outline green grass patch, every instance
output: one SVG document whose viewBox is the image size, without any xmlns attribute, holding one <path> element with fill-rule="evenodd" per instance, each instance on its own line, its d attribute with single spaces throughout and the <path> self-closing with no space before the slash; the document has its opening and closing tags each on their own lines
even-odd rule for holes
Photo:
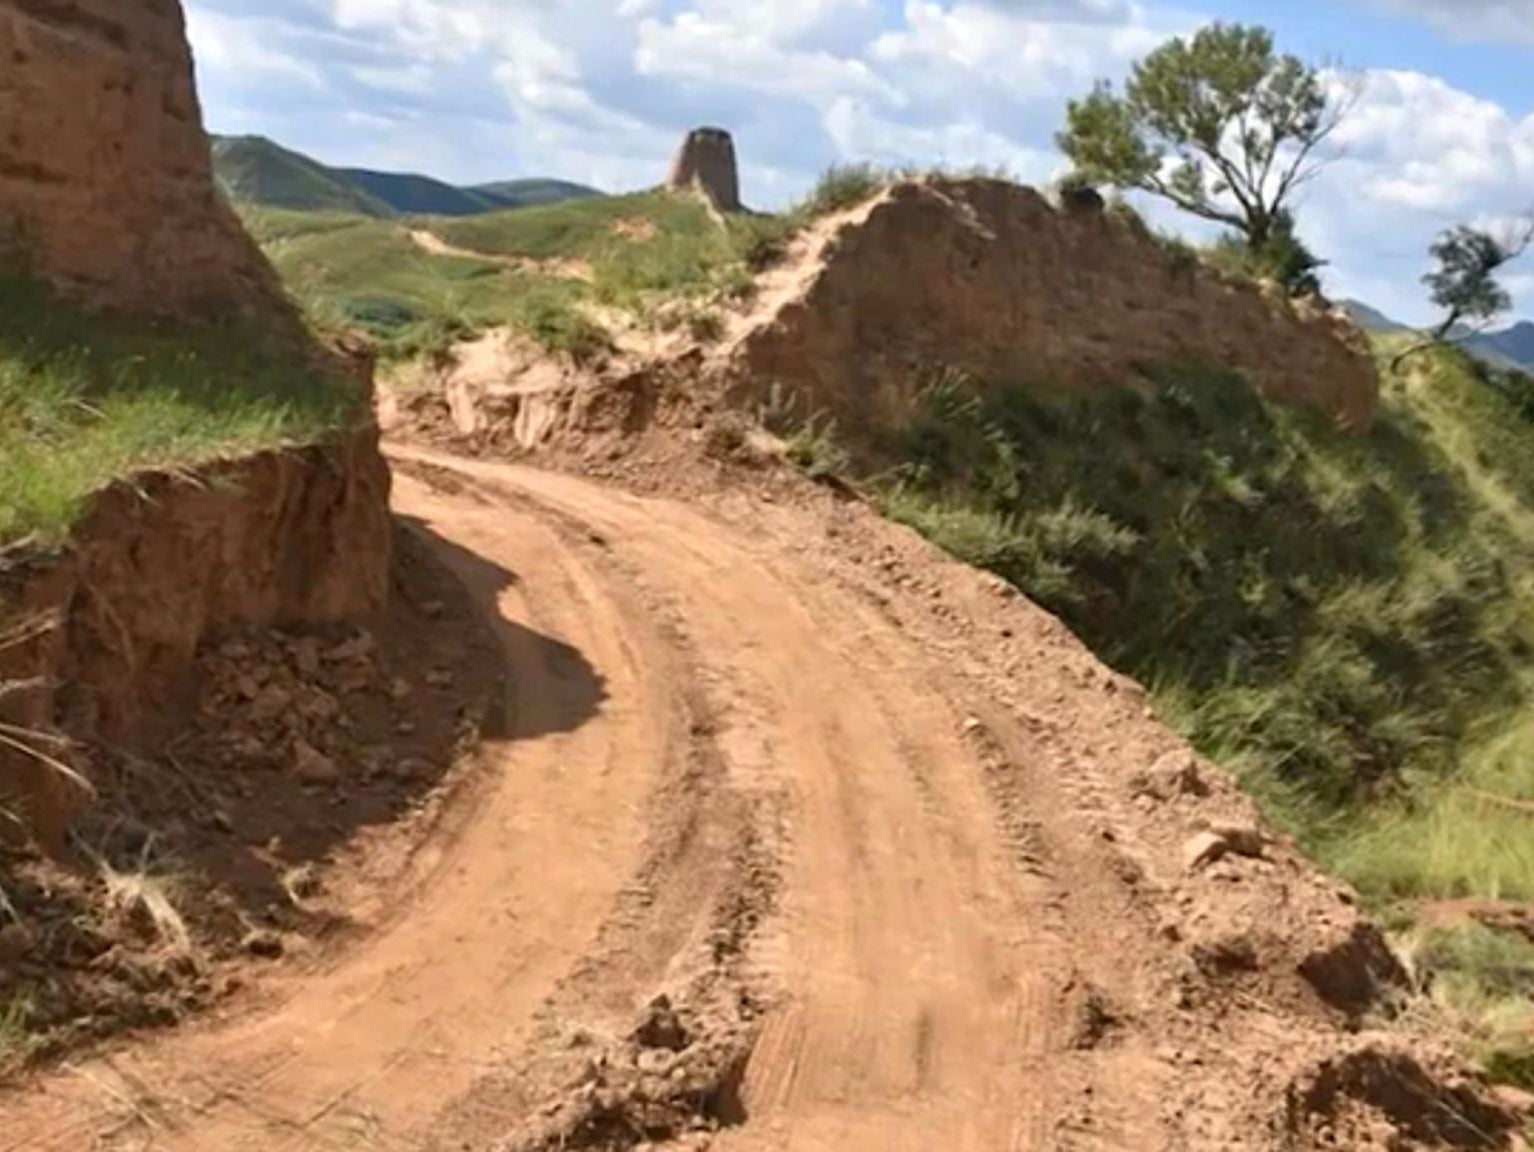
<svg viewBox="0 0 1534 1152">
<path fill-rule="evenodd" d="M 873 198 L 895 184 L 934 177 L 957 180 L 972 179 L 990 179 L 1016 183 L 1017 177 L 1005 168 L 980 165 L 962 167 L 876 164 L 867 161 L 832 165 L 824 171 L 810 191 L 789 215 L 801 220 L 828 215 L 852 208 Z"/>
<path fill-rule="evenodd" d="M 247 210 L 246 225 L 281 272 L 285 285 L 322 328 L 361 328 L 377 341 L 384 358 L 411 359 L 439 352 L 457 336 L 490 326 L 516 325 L 546 348 L 584 358 L 596 355 L 611 342 L 584 306 L 599 302 L 647 319 L 673 301 L 747 292 L 754 272 L 781 252 L 792 223 L 777 217 L 738 216 L 719 223 L 696 198 L 646 192 L 636 195 L 512 210 L 469 218 L 417 221 L 450 246 L 485 258 L 427 253 L 411 239 L 407 225 L 342 214 Z M 590 281 L 538 267 L 538 262 L 582 262 L 591 268 Z M 527 261 L 524 267 L 509 266 L 507 261 Z"/>
<path fill-rule="evenodd" d="M 0 504 L 0 544 L 31 536 L 50 542 L 64 536 L 95 490 L 142 468 L 188 466 L 221 456 L 313 441 L 362 417 L 365 397 L 353 381 L 316 368 L 294 335 L 239 321 L 193 328 L 132 323 L 91 315 L 52 296 L 37 284 L 21 279 L 0 279 Z"/>
<path fill-rule="evenodd" d="M 1488 789 L 1534 794 L 1534 780 L 1512 779 L 1515 738 L 1496 759 L 1491 736 L 1534 721 L 1529 709 L 1534 602 L 1525 573 L 1534 559 L 1534 521 L 1521 518 L 1525 498 L 1534 501 L 1534 468 L 1514 446 L 1527 433 L 1503 400 L 1449 358 L 1432 379 L 1386 393 L 1376 428 L 1366 437 L 1343 436 L 1319 416 L 1267 403 L 1238 377 L 1189 369 L 1164 371 L 1139 386 L 1087 395 L 1057 395 L 1024 386 L 981 386 L 956 374 L 939 375 L 925 383 L 920 411 L 907 427 L 890 430 L 882 455 L 897 464 L 882 477 L 888 510 L 962 558 L 1000 573 L 1060 616 L 1106 660 L 1150 685 L 1162 712 L 1208 754 L 1230 766 L 1313 851 L 1376 894 L 1521 891 L 1534 881 L 1534 820 L 1445 797 L 1474 771 Z"/>
<path fill-rule="evenodd" d="M 823 216 L 848 209 L 867 201 L 902 179 L 914 174 L 881 167 L 868 163 L 836 164 L 825 170 L 805 198 L 797 207 L 798 212 L 809 217 Z"/>
<path fill-rule="evenodd" d="M 428 254 L 412 241 L 404 224 L 336 213 L 299 213 L 259 208 L 245 213 L 245 224 L 277 268 L 287 288 L 319 328 L 359 328 L 375 340 L 385 359 L 431 355 L 457 336 L 486 325 L 506 323 L 533 290 L 547 290 L 539 277 L 484 261 Z"/>
<path fill-rule="evenodd" d="M 1534 944 L 1521 937 L 1472 924 L 1455 928 L 1437 928 L 1422 932 L 1406 944 L 1413 971 L 1439 1013 L 1437 1023 L 1459 1038 L 1463 1047 L 1482 1063 L 1493 1080 L 1534 1091 Z"/>
<path fill-rule="evenodd" d="M 592 201 L 572 202 L 433 223 L 431 228 L 451 246 L 489 255 L 534 260 L 581 260 L 591 265 L 594 293 L 602 302 L 639 311 L 658 298 L 671 299 L 715 292 L 742 292 L 749 287 L 752 271 L 769 261 L 789 233 L 791 222 L 779 217 L 738 215 L 718 221 L 696 197 L 649 192 Z"/>
</svg>

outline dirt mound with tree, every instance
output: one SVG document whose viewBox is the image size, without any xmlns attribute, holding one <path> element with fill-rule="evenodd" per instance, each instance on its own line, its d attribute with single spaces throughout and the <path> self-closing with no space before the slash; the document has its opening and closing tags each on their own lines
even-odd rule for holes
<svg viewBox="0 0 1534 1152">
<path fill-rule="evenodd" d="M 1160 241 L 1130 212 L 1058 209 L 1033 190 L 1001 181 L 931 179 L 894 185 L 869 203 L 822 224 L 819 239 L 779 273 L 784 290 L 767 296 L 727 351 L 726 373 L 737 396 L 757 405 L 777 397 L 797 405 L 802 416 L 829 415 L 843 432 L 866 443 L 881 430 L 907 422 L 921 386 L 937 370 L 958 369 L 984 380 L 1062 392 L 1123 387 L 1159 364 L 1209 364 L 1245 374 L 1269 397 L 1319 409 L 1346 426 L 1363 430 L 1371 420 L 1378 390 L 1375 364 L 1361 331 L 1320 302 L 1289 301 L 1283 292 L 1209 268 L 1193 252 Z"/>
</svg>

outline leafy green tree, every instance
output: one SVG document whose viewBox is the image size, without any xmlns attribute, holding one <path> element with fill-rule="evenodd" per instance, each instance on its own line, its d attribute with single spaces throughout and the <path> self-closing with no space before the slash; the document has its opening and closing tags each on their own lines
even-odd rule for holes
<svg viewBox="0 0 1534 1152">
<path fill-rule="evenodd" d="M 1121 96 L 1108 82 L 1099 82 L 1089 96 L 1069 103 L 1066 128 L 1056 137 L 1060 147 L 1085 177 L 1104 184 L 1151 193 L 1199 217 L 1234 228 L 1254 253 L 1263 250 L 1281 228 L 1293 239 L 1291 205 L 1295 194 L 1325 163 L 1318 152 L 1351 107 L 1351 100 L 1316 70 L 1293 56 L 1276 54 L 1272 33 L 1261 27 L 1214 23 L 1187 39 L 1176 37 L 1136 64 Z"/>
<path fill-rule="evenodd" d="M 1430 334 L 1435 342 L 1443 341 L 1467 321 L 1484 326 L 1512 307 L 1512 297 L 1496 277 L 1499 271 L 1522 255 L 1534 238 L 1534 223 L 1525 223 L 1505 230 L 1499 236 L 1490 230 L 1462 225 L 1442 233 L 1429 250 L 1438 265 L 1423 278 L 1435 305 L 1443 311 L 1443 317 Z"/>
<path fill-rule="evenodd" d="M 1534 217 L 1504 226 L 1499 230 L 1463 225 L 1442 232 L 1429 249 L 1436 266 L 1422 278 L 1442 316 L 1421 342 L 1405 349 L 1395 359 L 1393 366 L 1397 368 L 1412 355 L 1433 346 L 1460 342 L 1483 331 L 1498 316 L 1512 308 L 1512 297 L 1497 277 L 1504 268 L 1521 257 L 1534 241 Z"/>
</svg>

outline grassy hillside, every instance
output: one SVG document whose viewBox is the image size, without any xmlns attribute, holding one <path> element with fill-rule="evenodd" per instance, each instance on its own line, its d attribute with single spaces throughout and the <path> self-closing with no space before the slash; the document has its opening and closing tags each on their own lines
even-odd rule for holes
<svg viewBox="0 0 1534 1152">
<path fill-rule="evenodd" d="M 1413 375 L 1386 386 L 1377 426 L 1367 437 L 1345 437 L 1319 417 L 1266 403 L 1238 377 L 1189 369 L 1164 369 L 1153 385 L 1085 396 L 979 382 L 940 372 L 925 382 L 923 411 L 906 427 L 890 430 L 887 448 L 902 464 L 875 479 L 889 511 L 961 557 L 1005 576 L 1059 615 L 1107 661 L 1149 685 L 1161 713 L 1207 754 L 1231 768 L 1320 861 L 1357 884 L 1380 908 L 1402 908 L 1408 920 L 1442 900 L 1534 901 L 1534 614 L 1534 424 L 1518 396 L 1457 352 L 1422 357 Z M 1419 932 L 1420 963 L 1437 973 L 1445 1012 L 1506 1078 L 1534 1084 L 1534 949 L 1473 927 Z"/>
<path fill-rule="evenodd" d="M 502 324 L 516 325 L 551 349 L 587 354 L 601 348 L 605 336 L 586 306 L 600 304 L 626 311 L 638 322 L 647 321 L 659 305 L 743 289 L 750 281 L 750 263 L 784 226 L 768 218 L 741 219 L 722 229 L 697 201 L 653 192 L 502 212 L 466 219 L 436 219 L 417 223 L 448 244 L 481 257 L 430 254 L 414 241 L 405 225 L 355 215 L 246 210 L 246 224 L 278 268 L 290 290 L 320 325 L 362 327 L 379 340 L 388 356 L 412 356 L 464 331 Z M 579 277 L 539 262 L 579 262 L 587 272 Z"/>
<path fill-rule="evenodd" d="M 601 198 L 604 194 L 586 186 L 563 180 L 541 178 L 529 178 L 496 182 L 473 186 L 466 190 L 486 199 L 497 209 L 544 206 L 569 201 Z"/>
<path fill-rule="evenodd" d="M 382 217 L 394 214 L 389 205 L 315 161 L 258 137 L 214 138 L 212 150 L 216 179 L 230 200 L 238 204 L 249 203 L 299 211 L 345 212 Z"/>
<path fill-rule="evenodd" d="M 414 243 L 403 225 L 354 215 L 259 210 L 245 213 L 247 226 L 278 269 L 291 293 L 322 328 L 358 327 L 382 342 L 384 354 L 409 355 L 465 326 L 509 320 L 534 286 L 527 277 L 487 262 L 429 255 Z"/>
<path fill-rule="evenodd" d="M 215 137 L 212 144 L 215 173 L 230 200 L 239 205 L 302 211 L 343 212 L 379 218 L 412 215 L 466 216 L 518 207 L 601 197 L 596 190 L 564 181 L 544 179 L 513 180 L 464 189 L 427 176 L 350 168 L 333 168 L 261 137 Z"/>
<path fill-rule="evenodd" d="M 47 542 L 62 537 L 94 491 L 138 468 L 186 466 L 228 454 L 307 442 L 363 416 L 363 394 L 353 381 L 319 371 L 287 336 L 243 323 L 196 329 L 145 326 L 91 316 L 54 298 L 34 282 L 0 278 L 0 488 L 0 545 L 28 536 Z"/>
</svg>

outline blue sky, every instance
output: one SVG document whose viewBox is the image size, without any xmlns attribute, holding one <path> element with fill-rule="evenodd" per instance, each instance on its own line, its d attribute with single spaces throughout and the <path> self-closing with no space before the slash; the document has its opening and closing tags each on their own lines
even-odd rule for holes
<svg viewBox="0 0 1534 1152">
<path fill-rule="evenodd" d="M 1433 234 L 1456 221 L 1493 221 L 1534 208 L 1534 0 L 584 0 L 186 0 L 207 120 L 214 131 L 261 133 L 330 162 L 421 171 L 463 183 L 528 175 L 562 176 L 615 190 L 656 183 L 685 128 L 719 122 L 737 136 L 748 200 L 771 208 L 793 199 L 832 161 L 1002 165 L 1028 181 L 1045 182 L 1062 168 L 1052 143 L 1066 101 L 1100 77 L 1116 77 L 1161 40 L 1221 17 L 1274 27 L 1282 47 L 1350 74 L 1358 103 L 1339 138 L 1339 156 L 1300 207 L 1301 232 L 1329 260 L 1328 287 L 1419 322 L 1429 314 L 1419 282 Z M 1509 278 L 1521 315 L 1534 318 L 1534 268 L 1520 266 Z M 1164 227 L 1188 227 L 1172 212 L 1154 213 Z"/>
</svg>

